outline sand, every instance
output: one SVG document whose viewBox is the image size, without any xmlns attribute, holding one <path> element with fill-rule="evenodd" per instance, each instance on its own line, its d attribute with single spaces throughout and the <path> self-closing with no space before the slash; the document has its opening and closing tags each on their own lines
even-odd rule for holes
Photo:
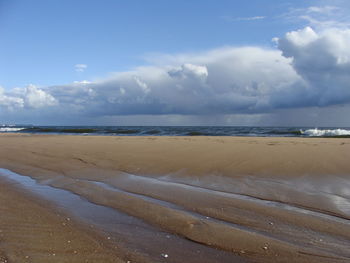
<svg viewBox="0 0 350 263">
<path fill-rule="evenodd" d="M 118 256 L 116 249 L 112 249 L 97 233 L 73 223 L 68 215 L 52 208 L 49 204 L 42 200 L 35 199 L 28 193 L 20 189 L 8 182 L 2 180 L 0 183 L 1 188 L 0 195 L 0 262 L 107 262 L 123 262 Z"/>
<path fill-rule="evenodd" d="M 97 227 L 92 230 L 81 217 L 73 217 L 69 225 L 61 226 L 67 217 L 71 217 L 69 209 L 62 211 L 51 202 L 6 179 L 1 181 L 0 195 L 1 199 L 0 242 L 0 261 L 6 259 L 13 262 L 48 262 L 70 262 L 128 262 L 218 262 L 349 262 L 350 255 L 350 195 L 348 190 L 350 186 L 350 139 L 322 138 L 191 137 L 140 137 L 3 134 L 0 138 L 0 167 L 31 177 L 43 184 L 68 190 L 95 204 L 114 209 L 136 220 L 139 228 L 130 227 L 123 231 L 114 226 L 112 237 L 118 240 L 118 247 L 112 242 L 105 242 L 106 234 Z M 67 246 L 67 240 L 77 239 L 76 247 Z M 58 237 L 50 245 L 50 232 Z M 82 251 L 78 261 L 74 251 Z M 36 261 L 30 261 L 24 256 L 29 256 Z"/>
</svg>

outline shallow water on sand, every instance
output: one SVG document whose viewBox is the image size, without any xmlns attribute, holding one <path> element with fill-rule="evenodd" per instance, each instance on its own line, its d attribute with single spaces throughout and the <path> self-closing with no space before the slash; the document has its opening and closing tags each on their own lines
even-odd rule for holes
<svg viewBox="0 0 350 263">
<path fill-rule="evenodd" d="M 38 183 L 30 177 L 21 175 L 8 170 L 0 168 L 0 177 L 5 178 L 11 183 L 17 183 L 22 187 L 33 192 L 41 198 L 50 201 L 56 206 L 68 212 L 74 218 L 82 222 L 89 227 L 93 227 L 102 233 L 110 242 L 114 242 L 125 253 L 124 257 L 131 260 L 135 257 L 142 258 L 148 262 L 185 262 L 187 258 L 191 258 L 191 262 L 232 262 L 247 262 L 247 261 L 231 253 L 219 250 L 196 243 L 190 241 L 146 223 L 142 220 L 107 206 L 96 204 L 81 196 L 66 190 Z"/>
<path fill-rule="evenodd" d="M 200 178 L 188 178 L 181 176 L 170 175 L 159 178 L 159 180 L 166 181 L 170 183 L 179 183 L 191 186 L 195 186 L 216 191 L 242 195 L 236 198 L 243 198 L 250 199 L 254 198 L 258 201 L 264 202 L 268 205 L 277 206 L 289 210 L 296 210 L 302 213 L 314 214 L 321 217 L 330 218 L 344 222 L 349 222 L 350 218 L 350 176 L 314 176 L 284 177 L 279 178 L 275 176 L 271 178 L 260 176 L 245 176 L 234 178 L 219 176 L 202 176 Z"/>
<path fill-rule="evenodd" d="M 345 178 L 326 178 L 313 182 L 314 178 L 306 177 L 292 180 L 246 177 L 232 179 L 214 176 L 199 179 L 170 175 L 155 178 L 124 173 L 99 173 L 86 179 L 60 176 L 38 183 L 32 178 L 20 175 L 4 169 L 0 169 L 0 176 L 16 182 L 25 188 L 61 207 L 86 224 L 93 225 L 118 244 L 124 244 L 126 253 L 136 253 L 156 262 L 244 262 L 248 261 L 269 262 L 347 262 L 350 257 L 350 231 L 348 182 Z"/>
</svg>

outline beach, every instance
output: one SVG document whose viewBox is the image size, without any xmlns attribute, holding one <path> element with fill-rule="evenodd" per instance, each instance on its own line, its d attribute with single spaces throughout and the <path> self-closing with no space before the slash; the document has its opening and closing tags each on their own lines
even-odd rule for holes
<svg viewBox="0 0 350 263">
<path fill-rule="evenodd" d="M 8 134 L 0 134 L 0 168 L 6 169 L 0 173 L 0 200 L 1 204 L 0 225 L 0 262 L 227 262 L 348 262 L 350 258 L 350 139 L 346 138 L 306 138 L 191 136 L 105 136 Z M 70 199 L 61 205 L 59 200 L 67 192 L 79 197 L 76 201 L 81 210 L 68 205 Z M 35 184 L 45 186 L 38 195 L 35 190 Z M 68 191 L 50 195 L 51 188 Z M 20 178 L 29 178 L 34 180 L 25 182 Z M 93 213 L 93 209 L 101 209 L 101 213 Z M 11 171 L 21 176 L 10 175 L 7 171 Z"/>
</svg>

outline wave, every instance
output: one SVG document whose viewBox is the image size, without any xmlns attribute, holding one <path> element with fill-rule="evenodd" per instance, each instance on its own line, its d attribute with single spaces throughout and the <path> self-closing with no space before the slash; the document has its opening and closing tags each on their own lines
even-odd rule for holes
<svg viewBox="0 0 350 263">
<path fill-rule="evenodd" d="M 350 130 L 342 129 L 320 129 L 314 128 L 316 129 L 308 129 L 303 131 L 303 130 L 300 131 L 302 135 L 305 135 L 315 137 L 350 137 Z"/>
<path fill-rule="evenodd" d="M 209 134 L 197 131 L 191 131 L 185 134 L 187 136 L 202 136 L 209 135 Z"/>
<path fill-rule="evenodd" d="M 152 135 L 159 134 L 162 132 L 159 130 L 153 129 L 155 130 L 150 130 L 145 132 L 144 134 L 148 135 Z"/>
<path fill-rule="evenodd" d="M 198 127 L 192 126 L 183 127 L 177 126 L 97 126 L 50 126 L 14 125 L 0 125 L 0 133 L 13 132 L 40 134 L 67 134 L 98 135 L 121 136 L 238 136 L 261 137 L 316 137 L 339 138 L 350 138 L 350 128 L 325 127 L 321 128 L 293 127 L 216 127 L 202 126 Z"/>
<path fill-rule="evenodd" d="M 27 128 L 23 128 L 23 131 L 31 133 L 58 133 L 79 134 L 114 134 L 116 135 L 121 134 L 119 135 L 128 134 L 137 134 L 141 132 L 140 130 L 134 129 L 115 129 L 100 127 L 91 127 L 93 128 L 87 127 L 76 128 L 70 127 L 31 127 Z"/>
<path fill-rule="evenodd" d="M 20 131 L 25 129 L 26 128 L 11 127 L 1 127 L 0 130 L 0 132 L 15 132 Z"/>
<path fill-rule="evenodd" d="M 84 133 L 93 133 L 97 131 L 96 129 L 84 128 L 60 128 L 52 127 L 54 128 L 38 127 L 31 127 L 29 128 L 24 128 L 22 129 L 26 132 L 31 132 L 36 133 L 34 132 L 43 133 Z"/>
<path fill-rule="evenodd" d="M 272 135 L 285 135 L 296 136 L 301 135 L 303 134 L 302 130 L 274 130 L 265 132 L 263 133 L 269 135 L 271 134 Z"/>
<path fill-rule="evenodd" d="M 119 129 L 115 130 L 112 130 L 112 133 L 121 134 L 135 134 L 140 133 L 140 130 L 134 129 Z"/>
</svg>

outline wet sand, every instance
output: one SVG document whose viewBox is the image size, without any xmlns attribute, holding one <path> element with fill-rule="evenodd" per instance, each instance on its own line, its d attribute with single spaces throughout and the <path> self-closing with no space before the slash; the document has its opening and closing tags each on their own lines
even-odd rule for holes
<svg viewBox="0 0 350 263">
<path fill-rule="evenodd" d="M 59 233 L 55 245 L 58 251 L 49 262 L 71 262 L 70 253 L 65 246 L 69 234 L 73 232 L 84 252 L 80 262 L 92 262 L 99 257 L 104 262 L 168 262 L 348 262 L 350 258 L 350 181 L 350 139 L 211 137 L 142 137 L 35 135 L 6 134 L 0 136 L 0 167 L 34 178 L 38 184 L 67 190 L 78 195 L 88 202 L 117 211 L 121 214 L 108 219 L 109 224 L 97 224 L 92 230 L 84 215 L 75 215 L 70 207 L 58 208 L 54 201 L 35 194 L 35 190 L 0 176 L 1 184 L 0 192 L 2 205 L 1 219 L 0 254 L 0 261 L 6 257 L 14 262 L 31 262 L 15 253 L 20 245 L 22 251 L 35 251 L 36 262 L 48 255 L 53 248 L 45 241 L 52 228 Z M 72 218 L 70 230 L 57 228 L 65 217 Z M 40 218 L 43 228 L 35 227 L 38 220 L 32 214 L 49 214 Z M 15 203 L 21 203 L 21 210 L 16 207 Z M 126 227 L 129 222 L 133 222 L 131 227 Z M 96 249 L 103 252 L 93 253 Z M 19 225 L 22 231 L 16 230 Z"/>
<path fill-rule="evenodd" d="M 103 240 L 101 234 L 73 222 L 68 214 L 52 207 L 46 202 L 33 197 L 30 192 L 25 191 L 12 183 L 1 179 L 0 185 L 0 262 L 98 262 L 124 262 L 118 255 L 118 250 L 106 241 Z"/>
</svg>

